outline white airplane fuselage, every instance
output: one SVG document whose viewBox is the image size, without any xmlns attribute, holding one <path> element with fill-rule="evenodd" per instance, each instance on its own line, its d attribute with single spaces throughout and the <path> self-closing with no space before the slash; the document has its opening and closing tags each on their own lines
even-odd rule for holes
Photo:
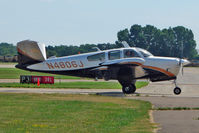
<svg viewBox="0 0 199 133">
<path fill-rule="evenodd" d="M 26 70 L 65 75 L 70 75 L 75 76 L 95 78 L 103 78 L 106 80 L 113 79 L 118 80 L 123 87 L 123 92 L 128 94 L 135 92 L 135 81 L 138 79 L 142 79 L 146 78 L 151 80 L 153 82 L 157 81 L 172 80 L 176 79 L 181 67 L 189 63 L 187 60 L 177 58 L 165 57 L 160 57 L 154 56 L 146 50 L 140 48 L 132 47 L 113 49 L 88 53 L 62 57 L 58 57 L 50 58 L 46 59 L 46 55 L 45 46 L 33 41 L 26 40 L 21 42 L 17 44 L 19 64 L 15 67 Z"/>
<path fill-rule="evenodd" d="M 175 78 L 179 72 L 180 68 L 179 61 L 181 61 L 177 58 L 163 57 L 152 56 L 152 55 L 145 57 L 135 48 L 121 48 L 119 49 L 114 49 L 103 51 L 89 53 L 63 57 L 53 58 L 47 59 L 43 62 L 27 66 L 27 69 L 35 71 L 48 72 L 52 72 L 54 73 L 59 72 L 60 75 L 62 71 L 63 72 L 72 71 L 78 70 L 91 69 L 107 70 L 107 66 L 102 64 L 108 62 L 110 63 L 108 64 L 113 64 L 119 62 L 131 62 L 131 59 L 134 59 L 133 63 L 137 64 L 145 69 L 145 71 L 149 70 L 153 70 L 159 72 L 160 72 L 168 76 L 169 80 L 171 78 Z M 140 57 L 135 57 L 125 58 L 124 55 L 124 50 L 128 50 L 131 49 L 135 51 L 139 54 Z M 108 53 L 112 51 L 119 51 L 120 53 L 120 58 L 118 59 L 110 60 L 108 56 Z M 94 60 L 90 61 L 89 62 L 88 57 L 93 55 L 100 54 L 100 53 L 104 53 L 105 54 L 105 58 L 101 60 Z"/>
</svg>

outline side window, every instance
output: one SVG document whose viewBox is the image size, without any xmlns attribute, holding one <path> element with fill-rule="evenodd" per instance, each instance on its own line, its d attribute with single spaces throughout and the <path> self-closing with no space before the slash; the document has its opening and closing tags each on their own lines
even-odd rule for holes
<svg viewBox="0 0 199 133">
<path fill-rule="evenodd" d="M 109 60 L 121 59 L 120 58 L 120 50 L 115 50 L 117 51 L 110 51 L 108 54 Z"/>
<path fill-rule="evenodd" d="M 128 50 L 124 50 L 124 58 L 138 57 L 139 57 L 139 56 L 136 51 L 130 49 Z"/>
<path fill-rule="evenodd" d="M 105 59 L 105 53 L 100 53 L 98 54 L 92 55 L 87 57 L 88 61 L 104 61 Z"/>
</svg>

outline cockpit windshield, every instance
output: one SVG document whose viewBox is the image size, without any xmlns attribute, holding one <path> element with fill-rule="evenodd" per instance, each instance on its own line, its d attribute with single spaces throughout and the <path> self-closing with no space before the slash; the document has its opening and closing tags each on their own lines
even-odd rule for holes
<svg viewBox="0 0 199 133">
<path fill-rule="evenodd" d="M 145 57 L 153 56 L 151 53 L 143 49 L 139 48 L 136 49 Z"/>
</svg>

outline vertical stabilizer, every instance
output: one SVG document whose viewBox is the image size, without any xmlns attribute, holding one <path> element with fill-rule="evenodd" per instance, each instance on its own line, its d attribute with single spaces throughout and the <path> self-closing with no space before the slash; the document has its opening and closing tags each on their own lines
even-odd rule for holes
<svg viewBox="0 0 199 133">
<path fill-rule="evenodd" d="M 27 40 L 22 41 L 17 43 L 18 59 L 19 66 L 25 66 L 41 62 L 46 60 L 46 54 L 45 45 L 43 44 L 38 43 L 35 41 Z"/>
</svg>

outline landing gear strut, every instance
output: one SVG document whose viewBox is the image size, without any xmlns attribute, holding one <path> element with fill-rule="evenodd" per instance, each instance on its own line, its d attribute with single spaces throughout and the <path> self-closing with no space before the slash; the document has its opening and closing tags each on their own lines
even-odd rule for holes
<svg viewBox="0 0 199 133">
<path fill-rule="evenodd" d="M 117 78 L 122 87 L 122 90 L 124 94 L 131 94 L 135 92 L 136 91 L 136 87 L 135 85 L 136 81 L 134 76 L 135 74 L 135 68 L 132 66 L 125 66 L 121 68 L 120 68 L 118 73 L 117 74 Z"/>
<path fill-rule="evenodd" d="M 181 94 L 181 89 L 177 86 L 176 79 L 174 82 L 176 87 L 175 87 L 173 91 L 175 95 L 177 95 Z"/>
<path fill-rule="evenodd" d="M 129 85 L 124 85 L 122 86 L 122 90 L 124 94 L 131 94 L 135 92 L 136 90 L 136 86 L 133 84 L 127 84 Z"/>
</svg>

